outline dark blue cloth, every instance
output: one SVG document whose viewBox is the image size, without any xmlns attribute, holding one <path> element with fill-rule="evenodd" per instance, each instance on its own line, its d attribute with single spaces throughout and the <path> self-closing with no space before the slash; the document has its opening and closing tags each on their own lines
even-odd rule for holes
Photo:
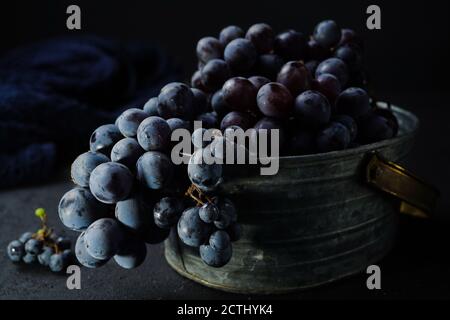
<svg viewBox="0 0 450 320">
<path fill-rule="evenodd" d="M 55 165 L 62 163 L 82 150 L 87 150 L 90 133 L 101 124 L 112 123 L 119 113 L 128 107 L 142 107 L 146 100 L 158 94 L 161 87 L 168 82 L 181 80 L 181 71 L 161 50 L 153 46 L 135 43 L 120 43 L 113 40 L 89 36 L 52 39 L 13 50 L 0 58 L 0 188 L 8 187 L 28 182 L 32 183 L 43 181 L 50 177 L 54 171 Z"/>
</svg>

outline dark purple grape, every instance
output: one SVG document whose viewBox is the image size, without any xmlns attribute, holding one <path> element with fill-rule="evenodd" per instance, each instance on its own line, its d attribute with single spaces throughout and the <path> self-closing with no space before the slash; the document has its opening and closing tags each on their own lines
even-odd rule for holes
<svg viewBox="0 0 450 320">
<path fill-rule="evenodd" d="M 205 112 L 207 113 L 203 113 L 197 116 L 196 120 L 202 122 L 202 127 L 208 129 L 217 128 L 219 124 L 219 120 L 216 112 Z"/>
<path fill-rule="evenodd" d="M 150 151 L 145 153 L 138 159 L 137 164 L 137 180 L 143 185 L 151 189 L 157 190 L 162 189 L 170 183 L 172 179 L 174 172 L 174 166 L 172 162 L 168 156 L 160 152 L 156 151 Z"/>
<path fill-rule="evenodd" d="M 7 254 L 10 260 L 14 262 L 17 262 L 21 261 L 25 254 L 24 244 L 22 242 L 18 240 L 13 240 L 15 241 L 10 242 L 7 247 Z"/>
<path fill-rule="evenodd" d="M 331 113 L 331 108 L 329 103 L 325 96 L 320 93 L 316 91 L 308 90 L 299 95 L 296 99 L 294 105 L 294 115 L 302 126 L 312 128 L 316 128 L 324 125 L 328 123 L 330 119 Z"/>
<path fill-rule="evenodd" d="M 228 246 L 225 250 L 215 250 L 212 246 L 208 245 L 200 245 L 199 253 L 201 258 L 203 262 L 209 266 L 218 268 L 223 266 L 227 264 L 231 260 L 232 254 L 232 245 Z"/>
<path fill-rule="evenodd" d="M 80 264 L 88 268 L 97 268 L 102 266 L 107 263 L 108 260 L 102 260 L 94 258 L 88 253 L 86 249 L 85 236 L 85 232 L 82 232 L 78 237 L 75 246 L 75 254 Z"/>
<path fill-rule="evenodd" d="M 182 214 L 180 220 L 179 218 L 177 229 L 180 240 L 185 244 L 192 247 L 198 247 L 207 241 L 212 228 L 209 224 L 207 224 L 200 219 L 199 214 L 199 208 L 193 207 L 185 210 Z"/>
<path fill-rule="evenodd" d="M 125 166 L 119 163 L 113 162 L 107 162 L 100 165 L 93 170 L 90 176 L 89 188 L 96 199 L 103 203 L 110 204 L 123 200 L 128 197 L 133 186 L 134 177 L 129 169 Z"/>
<path fill-rule="evenodd" d="M 243 30 L 239 27 L 234 25 L 231 25 L 221 30 L 219 37 L 220 42 L 221 42 L 224 47 L 233 40 L 237 39 L 238 38 L 243 38 L 245 34 Z"/>
<path fill-rule="evenodd" d="M 184 120 L 177 118 L 172 118 L 167 120 L 167 124 L 169 125 L 171 132 L 175 131 L 177 129 L 184 129 L 190 131 L 191 125 L 189 121 Z"/>
<path fill-rule="evenodd" d="M 273 49 L 275 35 L 272 29 L 268 24 L 263 23 L 259 23 L 251 26 L 248 30 L 245 37 L 252 42 L 258 52 L 262 54 L 271 52 Z"/>
<path fill-rule="evenodd" d="M 335 56 L 345 62 L 348 68 L 351 73 L 362 69 L 362 57 L 358 49 L 353 45 L 348 44 L 338 47 L 335 52 Z"/>
<path fill-rule="evenodd" d="M 358 88 L 354 87 L 350 87 L 345 90 L 340 94 L 336 100 L 336 104 L 337 112 L 341 114 L 345 114 L 350 116 L 355 119 L 365 115 L 370 111 L 370 102 L 369 97 L 365 90 Z"/>
<path fill-rule="evenodd" d="M 346 115 L 338 115 L 333 118 L 333 122 L 338 122 L 342 124 L 348 129 L 350 136 L 350 141 L 354 141 L 357 136 L 358 132 L 357 124 L 355 120 L 351 117 Z"/>
<path fill-rule="evenodd" d="M 232 71 L 237 72 L 243 72 L 248 71 L 255 65 L 257 58 L 257 53 L 256 49 L 250 40 L 239 38 L 230 42 L 225 48 L 224 54 L 224 58 L 230 67 Z"/>
<path fill-rule="evenodd" d="M 145 260 L 147 253 L 147 249 L 145 243 L 141 240 L 134 236 L 127 236 L 122 246 L 118 252 L 113 256 L 115 262 L 121 267 L 125 269 L 132 269 L 136 268 L 142 264 Z"/>
<path fill-rule="evenodd" d="M 197 115 L 208 111 L 209 107 L 209 101 L 207 94 L 203 91 L 199 89 L 195 88 L 191 88 L 192 94 L 193 92 L 194 102 L 194 113 Z"/>
<path fill-rule="evenodd" d="M 147 204 L 142 193 L 138 192 L 134 192 L 131 196 L 124 200 L 117 203 L 115 207 L 115 216 L 118 221 L 130 231 L 136 234 L 140 234 L 146 231 L 149 225 L 151 217 L 152 208 L 149 206 Z"/>
<path fill-rule="evenodd" d="M 309 85 L 308 81 L 309 79 L 309 75 L 308 71 L 302 61 L 290 61 L 285 64 L 280 71 L 277 77 L 277 82 L 281 83 L 287 88 L 288 88 L 292 95 L 296 96 L 307 89 Z"/>
<path fill-rule="evenodd" d="M 111 161 L 120 163 L 126 166 L 133 171 L 135 167 L 136 162 L 140 156 L 144 153 L 144 151 L 136 140 L 132 138 L 124 138 L 116 143 L 113 148 L 111 152 Z"/>
<path fill-rule="evenodd" d="M 215 222 L 214 220 L 214 225 L 219 229 L 223 230 L 229 227 L 229 226 L 237 221 L 237 216 L 236 209 L 233 203 L 229 199 L 225 198 L 215 198 L 215 202 L 219 209 L 220 215 L 219 213 L 219 217 Z"/>
<path fill-rule="evenodd" d="M 336 23 L 332 20 L 326 20 L 321 22 L 315 27 L 313 35 L 314 39 L 324 48 L 331 48 L 337 45 L 341 38 L 341 30 Z"/>
<path fill-rule="evenodd" d="M 185 207 L 182 199 L 175 197 L 164 197 L 154 205 L 153 214 L 155 224 L 159 227 L 168 229 L 175 225 L 183 212 Z"/>
<path fill-rule="evenodd" d="M 199 215 L 200 219 L 206 223 L 212 223 L 219 218 L 220 213 L 218 208 L 215 204 L 210 202 L 206 202 L 199 210 Z"/>
<path fill-rule="evenodd" d="M 311 60 L 316 60 L 321 61 L 328 58 L 331 54 L 331 50 L 329 48 L 325 48 L 320 45 L 315 39 L 311 38 L 308 42 L 307 44 L 308 52 L 308 59 Z"/>
<path fill-rule="evenodd" d="M 275 81 L 278 73 L 284 64 L 284 59 L 278 55 L 274 54 L 263 54 L 258 57 L 258 59 L 255 72 L 260 75 L 268 78 Z"/>
<path fill-rule="evenodd" d="M 361 142 L 366 143 L 371 143 L 376 142 L 394 137 L 396 128 L 395 123 L 390 119 L 381 115 L 380 115 L 373 112 L 363 117 L 358 123 L 359 133 L 358 137 Z"/>
<path fill-rule="evenodd" d="M 307 62 L 306 61 L 305 66 L 308 71 L 309 77 L 309 81 L 311 82 L 314 78 L 317 67 L 319 64 L 320 63 L 316 60 L 311 60 Z"/>
<path fill-rule="evenodd" d="M 124 232 L 117 220 L 110 218 L 102 218 L 91 224 L 84 233 L 84 237 L 85 247 L 88 254 L 95 259 L 104 260 L 110 259 L 117 253 L 120 248 L 121 243 L 124 238 Z"/>
<path fill-rule="evenodd" d="M 382 108 L 377 108 L 373 110 L 374 115 L 375 114 L 381 116 L 387 119 L 390 126 L 393 130 L 393 136 L 396 136 L 398 132 L 399 128 L 399 125 L 398 120 L 392 111 L 393 110 Z"/>
<path fill-rule="evenodd" d="M 117 126 L 113 124 L 106 124 L 108 125 L 103 125 L 97 128 L 93 133 L 90 138 L 90 151 L 95 152 L 99 152 L 109 156 L 111 152 L 111 150 L 115 143 L 123 138 L 123 136 Z"/>
<path fill-rule="evenodd" d="M 222 88 L 222 94 L 224 102 L 233 110 L 240 111 L 250 111 L 255 110 L 256 104 L 256 100 L 257 90 L 249 80 L 245 78 L 241 77 L 235 77 L 230 79 L 225 82 Z"/>
<path fill-rule="evenodd" d="M 274 129 L 278 130 L 279 134 L 279 140 L 278 142 L 280 150 L 282 148 L 285 142 L 286 136 L 285 130 L 282 122 L 278 119 L 267 117 L 262 117 L 254 126 L 255 132 L 258 136 L 259 139 L 259 133 L 261 129 L 267 130 L 267 137 L 269 138 L 271 133 Z M 255 139 L 254 141 L 253 139 L 252 143 L 256 143 Z"/>
<path fill-rule="evenodd" d="M 220 128 L 223 132 L 226 128 L 233 126 L 237 126 L 243 129 L 244 131 L 252 127 L 254 120 L 252 116 L 250 114 L 242 112 L 237 111 L 233 111 L 224 116 L 224 117 L 221 122 L 220 127 Z"/>
<path fill-rule="evenodd" d="M 148 117 L 148 114 L 142 110 L 137 108 L 132 108 L 127 110 L 126 110 L 118 117 L 117 122 L 117 126 L 122 134 L 126 137 L 135 137 L 137 132 L 138 127 L 143 120 Z"/>
<path fill-rule="evenodd" d="M 291 134 L 290 141 L 289 139 L 287 150 L 288 148 L 289 155 L 302 155 L 311 154 L 315 153 L 316 149 L 316 135 L 314 131 L 302 129 L 297 127 Z"/>
<path fill-rule="evenodd" d="M 345 63 L 341 60 L 337 58 L 329 58 L 329 59 L 322 61 L 318 66 L 315 74 L 316 78 L 322 74 L 327 73 L 334 75 L 340 82 L 342 88 L 345 87 L 349 79 L 348 69 Z"/>
<path fill-rule="evenodd" d="M 223 117 L 226 114 L 231 111 L 231 109 L 224 100 L 222 90 L 217 90 L 213 95 L 211 99 L 211 103 L 212 109 L 216 112 L 219 117 Z"/>
<path fill-rule="evenodd" d="M 213 59 L 208 61 L 201 71 L 201 80 L 204 86 L 211 91 L 214 91 L 221 88 L 223 84 L 231 75 L 229 68 L 227 64 L 224 60 L 218 59 Z"/>
<path fill-rule="evenodd" d="M 137 131 L 137 139 L 140 145 L 144 150 L 149 151 L 159 151 L 166 150 L 170 144 L 171 129 L 165 120 L 160 117 L 152 116 L 145 119 L 140 125 Z"/>
<path fill-rule="evenodd" d="M 202 71 L 198 70 L 194 72 L 191 78 L 191 87 L 204 91 L 206 91 L 208 90 L 204 85 L 201 78 L 201 72 Z"/>
<path fill-rule="evenodd" d="M 268 78 L 261 76 L 254 76 L 247 79 L 253 84 L 257 91 L 264 85 L 270 82 L 271 82 Z"/>
<path fill-rule="evenodd" d="M 362 50 L 364 49 L 364 45 L 363 41 L 355 31 L 351 29 L 347 29 L 345 28 L 341 30 L 341 38 L 339 42 L 338 46 L 341 46 L 349 44 L 356 45 Z"/>
<path fill-rule="evenodd" d="M 257 100 L 257 104 L 259 109 L 265 116 L 277 118 L 287 118 L 291 114 L 293 107 L 293 98 L 291 94 L 287 88 L 283 85 L 279 83 L 272 82 L 265 85 L 258 91 Z"/>
<path fill-rule="evenodd" d="M 338 122 L 333 122 L 327 127 L 318 133 L 316 142 L 317 144 L 317 150 L 320 152 L 327 152 L 341 150 L 346 149 L 350 143 L 350 134 L 346 126 Z"/>
<path fill-rule="evenodd" d="M 333 107 L 336 99 L 341 92 L 341 86 L 339 81 L 334 75 L 325 73 L 318 76 L 312 83 L 312 89 L 321 93 L 326 97 Z"/>
<path fill-rule="evenodd" d="M 147 116 L 159 116 L 158 110 L 158 106 L 159 102 L 158 97 L 153 97 L 146 102 L 143 108 L 144 112 L 148 113 L 147 114 Z"/>
<path fill-rule="evenodd" d="M 200 39 L 197 44 L 196 51 L 198 59 L 204 63 L 207 63 L 209 60 L 222 58 L 223 54 L 223 47 L 220 41 L 213 37 L 205 37 Z"/>
<path fill-rule="evenodd" d="M 231 245 L 231 241 L 230 237 L 226 231 L 222 230 L 217 230 L 210 235 L 209 242 L 210 246 L 216 250 L 224 250 Z"/>
<path fill-rule="evenodd" d="M 91 172 L 101 163 L 109 162 L 109 158 L 106 155 L 99 153 L 88 151 L 78 156 L 72 164 L 71 167 L 71 177 L 73 182 L 78 185 L 82 187 L 89 187 L 89 180 Z"/>
<path fill-rule="evenodd" d="M 294 30 L 289 30 L 279 34 L 275 39 L 274 46 L 274 52 L 286 60 L 296 60 L 305 59 L 307 52 L 307 40 L 305 36 L 301 33 Z"/>
<path fill-rule="evenodd" d="M 209 192 L 215 190 L 222 181 L 222 177 L 223 169 L 221 164 L 216 163 L 208 164 L 207 160 L 211 159 L 211 151 L 207 148 L 205 149 L 200 149 L 196 150 L 189 160 L 188 169 L 188 175 L 190 180 L 194 184 L 204 192 Z"/>
<path fill-rule="evenodd" d="M 192 92 L 188 86 L 182 83 L 175 82 L 167 85 L 163 87 L 158 97 L 159 100 L 158 111 L 161 117 L 166 119 L 176 117 L 184 119 L 188 119 L 193 117 L 194 111 L 194 96 Z"/>
</svg>

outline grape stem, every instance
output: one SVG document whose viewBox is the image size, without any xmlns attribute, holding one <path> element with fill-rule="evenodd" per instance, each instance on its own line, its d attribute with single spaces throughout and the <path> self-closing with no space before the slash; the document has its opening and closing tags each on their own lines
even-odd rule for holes
<svg viewBox="0 0 450 320">
<path fill-rule="evenodd" d="M 197 206 L 201 206 L 205 204 L 206 201 L 210 203 L 211 203 L 214 201 L 209 197 L 195 185 L 193 184 L 192 183 L 185 193 L 185 195 L 190 197 L 191 198 L 195 201 Z"/>
</svg>

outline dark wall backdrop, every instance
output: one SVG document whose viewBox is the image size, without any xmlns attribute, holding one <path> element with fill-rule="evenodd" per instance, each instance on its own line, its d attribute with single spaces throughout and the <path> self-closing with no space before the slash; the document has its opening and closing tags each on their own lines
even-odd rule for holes
<svg viewBox="0 0 450 320">
<path fill-rule="evenodd" d="M 77 0 L 33 1 L 15 0 L 0 4 L 0 50 L 3 51 L 26 42 L 57 35 L 77 33 L 81 31 L 67 31 L 66 26 L 66 7 L 71 4 L 78 4 L 82 10 L 82 32 L 111 36 L 124 39 L 137 39 L 159 43 L 173 56 L 182 63 L 188 76 L 195 67 L 195 43 L 201 37 L 207 35 L 217 35 L 221 28 L 230 24 L 237 24 L 245 28 L 253 23 L 265 21 L 273 26 L 277 32 L 291 27 L 309 34 L 318 21 L 329 18 L 335 19 L 341 26 L 353 28 L 365 36 L 367 48 L 366 59 L 375 87 L 382 96 L 394 91 L 400 92 L 427 90 L 447 91 L 450 60 L 449 54 L 450 24 L 450 5 L 448 1 L 328 1 L 318 0 L 310 1 L 288 0 L 254 1 L 234 0 L 156 1 L 119 0 L 115 1 L 93 0 L 81 1 Z M 378 4 L 382 9 L 382 30 L 368 31 L 365 26 L 367 16 L 365 12 L 368 4 Z"/>
</svg>

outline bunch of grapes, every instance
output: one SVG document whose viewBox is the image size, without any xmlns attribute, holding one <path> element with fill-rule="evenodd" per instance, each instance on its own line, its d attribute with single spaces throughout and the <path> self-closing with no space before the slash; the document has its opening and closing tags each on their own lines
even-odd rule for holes
<svg viewBox="0 0 450 320">
<path fill-rule="evenodd" d="M 42 220 L 42 227 L 36 232 L 26 232 L 21 235 L 19 240 L 15 240 L 9 243 L 7 247 L 7 254 L 11 261 L 16 262 L 22 262 L 29 264 L 39 262 L 41 265 L 49 267 L 52 272 L 60 272 L 66 269 L 73 259 L 71 248 L 71 243 L 69 239 L 65 237 L 59 236 L 51 229 L 47 226 L 47 222 L 45 210 L 39 207 L 34 213 Z"/>
<path fill-rule="evenodd" d="M 300 155 L 340 150 L 390 138 L 397 134 L 398 124 L 394 115 L 390 110 L 378 108 L 375 99 L 369 97 L 367 90 L 367 82 L 362 59 L 364 47 L 361 39 L 352 29 L 341 29 L 332 19 L 318 23 L 310 37 L 294 30 L 287 30 L 277 35 L 269 25 L 262 23 L 252 25 L 246 32 L 237 26 L 228 26 L 221 31 L 219 37 L 203 37 L 197 44 L 198 69 L 191 78 L 191 86 L 208 95 L 217 125 L 222 131 L 231 126 L 237 126 L 245 130 L 249 128 L 262 129 L 280 129 L 280 141 L 281 155 Z"/>
</svg>

